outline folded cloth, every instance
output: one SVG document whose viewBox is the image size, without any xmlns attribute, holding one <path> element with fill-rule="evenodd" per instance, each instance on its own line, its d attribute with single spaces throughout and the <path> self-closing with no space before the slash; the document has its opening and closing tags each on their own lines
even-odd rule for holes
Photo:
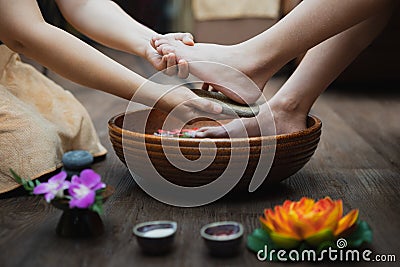
<svg viewBox="0 0 400 267">
<path fill-rule="evenodd" d="M 236 1 L 228 0 L 192 0 L 192 5 L 193 13 L 196 19 L 200 21 L 208 20 L 229 19 L 254 18 L 262 18 L 277 19 L 280 14 L 280 0 L 234 0 Z"/>
<path fill-rule="evenodd" d="M 104 155 L 108 152 L 100 143 L 94 127 L 86 110 L 70 92 L 65 90 L 43 75 L 31 66 L 22 62 L 19 56 L 4 45 L 0 45 L 0 194 L 11 190 L 19 186 L 13 179 L 10 173 L 10 167 L 22 177 L 34 179 L 51 172 L 62 166 L 61 160 L 63 153 L 72 150 L 86 150 L 92 153 L 95 157 Z"/>
</svg>

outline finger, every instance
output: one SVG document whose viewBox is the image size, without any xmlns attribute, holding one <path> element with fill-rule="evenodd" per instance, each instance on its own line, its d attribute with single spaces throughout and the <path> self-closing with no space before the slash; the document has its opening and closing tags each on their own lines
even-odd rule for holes
<svg viewBox="0 0 400 267">
<path fill-rule="evenodd" d="M 154 41 L 158 40 L 159 39 L 163 38 L 163 35 L 159 34 L 156 33 L 151 39 Z"/>
<path fill-rule="evenodd" d="M 161 38 L 163 39 L 158 39 L 154 41 L 156 47 L 157 47 L 163 44 L 169 44 L 169 41 L 167 39 Z"/>
<path fill-rule="evenodd" d="M 178 61 L 178 77 L 181 79 L 186 79 L 189 75 L 189 65 L 187 61 L 182 59 Z"/>
<path fill-rule="evenodd" d="M 200 89 L 207 91 L 208 91 L 209 87 L 209 84 L 207 83 L 203 83 L 202 88 Z"/>
<path fill-rule="evenodd" d="M 164 73 L 167 75 L 171 76 L 176 75 L 178 71 L 177 68 L 176 62 L 176 58 L 174 54 L 169 54 L 165 56 L 166 58 L 166 67 L 167 67 Z"/>
<path fill-rule="evenodd" d="M 151 46 L 156 50 L 157 48 L 155 44 L 155 40 L 152 38 L 150 41 Z"/>
<path fill-rule="evenodd" d="M 188 102 L 188 106 L 189 105 L 197 109 L 206 113 L 219 114 L 221 114 L 222 110 L 223 110 L 221 105 L 212 101 L 206 99 L 200 98 L 195 98 Z"/>
<path fill-rule="evenodd" d="M 166 44 L 163 44 L 158 47 L 157 46 L 157 50 L 160 54 L 165 55 L 167 55 L 171 53 L 175 54 L 175 50 L 170 46 Z M 160 52 L 161 49 L 161 54 Z"/>
<path fill-rule="evenodd" d="M 157 52 L 161 55 L 169 55 L 167 54 L 171 53 L 173 52 L 168 52 L 166 51 L 171 49 L 167 49 L 168 45 L 166 44 L 162 44 L 156 47 L 158 48 L 156 48 Z M 165 54 L 164 52 L 165 49 Z"/>
<path fill-rule="evenodd" d="M 208 83 L 204 83 L 202 87 L 202 90 L 210 91 L 214 92 L 218 92 L 212 85 Z"/>
<path fill-rule="evenodd" d="M 160 37 L 158 34 L 157 36 L 153 36 L 150 41 L 151 46 L 155 49 L 157 48 L 156 42 Z"/>
<path fill-rule="evenodd" d="M 210 88 L 211 86 L 210 91 L 215 92 L 220 92 L 213 87 L 211 85 Z"/>
</svg>

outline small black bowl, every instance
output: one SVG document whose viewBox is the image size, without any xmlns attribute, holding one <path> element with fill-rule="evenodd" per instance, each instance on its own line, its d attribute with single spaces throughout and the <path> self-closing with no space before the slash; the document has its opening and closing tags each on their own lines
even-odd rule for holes
<svg viewBox="0 0 400 267">
<path fill-rule="evenodd" d="M 228 221 L 222 222 L 217 222 L 209 224 L 203 226 L 200 232 L 202 237 L 205 241 L 205 243 L 211 255 L 216 256 L 224 257 L 233 256 L 238 253 L 242 242 L 243 232 L 243 228 L 242 224 L 236 222 Z"/>
<path fill-rule="evenodd" d="M 152 221 L 138 224 L 133 228 L 133 232 L 137 239 L 139 245 L 144 253 L 154 255 L 164 254 L 168 252 L 172 249 L 174 241 L 175 234 L 177 229 L 177 223 L 170 221 Z"/>
</svg>

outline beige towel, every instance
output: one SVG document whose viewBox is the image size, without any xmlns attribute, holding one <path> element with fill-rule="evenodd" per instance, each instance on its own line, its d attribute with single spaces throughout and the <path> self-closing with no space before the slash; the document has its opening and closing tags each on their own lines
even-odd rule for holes
<svg viewBox="0 0 400 267">
<path fill-rule="evenodd" d="M 94 156 L 101 156 L 107 153 L 106 149 L 101 145 L 91 120 L 86 110 L 74 97 L 71 93 L 65 90 L 43 75 L 31 66 L 22 62 L 17 54 L 13 52 L 4 45 L 0 45 L 0 194 L 18 187 L 10 175 L 9 169 L 11 168 L 24 178 L 34 179 L 53 171 L 62 166 L 61 159 L 65 151 L 81 149 L 90 151 Z"/>
<path fill-rule="evenodd" d="M 252 18 L 262 18 L 277 19 L 280 14 L 280 0 L 192 0 L 193 12 L 196 20 L 202 21 L 206 20 L 229 19 Z"/>
</svg>

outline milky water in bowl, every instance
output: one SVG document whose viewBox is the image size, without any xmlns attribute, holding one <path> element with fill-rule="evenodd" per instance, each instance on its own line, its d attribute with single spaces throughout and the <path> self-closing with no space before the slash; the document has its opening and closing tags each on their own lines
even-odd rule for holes
<svg viewBox="0 0 400 267">
<path fill-rule="evenodd" d="M 168 236 L 174 233 L 174 229 L 170 228 L 165 228 L 163 229 L 156 229 L 148 231 L 143 233 L 143 237 L 156 238 L 160 238 Z"/>
<path fill-rule="evenodd" d="M 138 234 L 143 237 L 148 238 L 162 238 L 167 237 L 171 235 L 176 231 L 176 227 L 169 223 L 151 223 L 138 227 L 137 230 Z"/>
</svg>

